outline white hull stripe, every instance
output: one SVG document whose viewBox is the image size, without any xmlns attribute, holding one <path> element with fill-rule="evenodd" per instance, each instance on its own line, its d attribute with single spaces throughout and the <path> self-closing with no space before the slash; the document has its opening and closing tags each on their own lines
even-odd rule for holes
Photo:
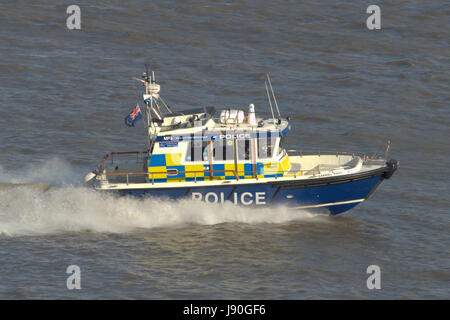
<svg viewBox="0 0 450 320">
<path fill-rule="evenodd" d="M 366 199 L 359 199 L 355 200 L 345 201 L 339 202 L 329 203 L 314 205 L 302 206 L 296 207 L 293 209 L 302 209 L 313 208 L 330 206 L 341 205 L 345 204 L 358 203 L 363 201 Z"/>
</svg>

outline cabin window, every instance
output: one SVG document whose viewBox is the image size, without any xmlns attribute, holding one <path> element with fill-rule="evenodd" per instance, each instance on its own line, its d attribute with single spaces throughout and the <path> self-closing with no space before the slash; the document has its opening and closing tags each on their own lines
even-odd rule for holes
<svg viewBox="0 0 450 320">
<path fill-rule="evenodd" d="M 268 137 L 260 138 L 258 140 L 258 158 L 262 159 L 271 158 L 272 156 L 273 151 L 275 147 L 276 138 L 271 138 L 269 135 Z"/>
<path fill-rule="evenodd" d="M 284 136 L 280 138 L 279 148 L 278 151 L 279 149 L 279 153 L 280 155 L 283 151 L 286 144 L 286 140 L 287 138 L 288 137 Z"/>
<path fill-rule="evenodd" d="M 241 160 L 249 160 L 250 158 L 250 140 L 248 139 L 244 139 L 246 140 L 237 140 L 237 145 L 238 159 Z"/>
<path fill-rule="evenodd" d="M 234 160 L 234 140 L 230 139 L 226 140 L 215 140 L 213 143 L 213 156 L 215 161 L 227 161 Z"/>
<path fill-rule="evenodd" d="M 188 148 L 186 157 L 186 161 L 204 161 L 208 160 L 208 141 L 190 141 L 188 145 Z"/>
</svg>

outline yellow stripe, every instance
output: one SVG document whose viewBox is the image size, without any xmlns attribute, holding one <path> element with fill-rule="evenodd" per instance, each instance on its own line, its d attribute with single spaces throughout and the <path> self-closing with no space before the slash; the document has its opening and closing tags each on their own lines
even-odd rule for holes
<svg viewBox="0 0 450 320">
<path fill-rule="evenodd" d="M 204 166 L 202 165 L 186 165 L 185 167 L 185 171 L 199 171 L 201 172 L 193 173 L 186 173 L 186 175 L 184 175 L 188 178 L 199 177 L 204 177 Z"/>
<path fill-rule="evenodd" d="M 164 166 L 160 166 L 158 167 L 149 167 L 149 179 L 151 180 L 152 178 L 157 179 L 163 179 L 167 178 L 166 169 L 166 167 Z M 156 173 L 158 174 L 153 174 L 152 176 L 152 173 Z"/>
<path fill-rule="evenodd" d="M 182 154 L 180 153 L 173 153 L 171 154 L 166 154 L 166 165 L 169 166 L 180 166 L 181 164 L 181 160 Z"/>
<path fill-rule="evenodd" d="M 186 182 L 185 178 L 169 178 L 168 177 L 167 182 Z"/>
</svg>

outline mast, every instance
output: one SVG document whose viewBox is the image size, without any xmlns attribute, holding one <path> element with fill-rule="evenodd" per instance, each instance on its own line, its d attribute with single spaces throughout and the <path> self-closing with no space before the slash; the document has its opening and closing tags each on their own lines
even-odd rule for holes
<svg viewBox="0 0 450 320">
<path fill-rule="evenodd" d="M 265 84 L 267 95 L 270 107 L 271 112 L 272 114 L 273 122 L 275 125 L 275 119 L 272 105 L 270 95 L 269 97 L 269 93 L 267 85 L 267 81 L 266 80 Z"/>
<path fill-rule="evenodd" d="M 147 121 L 147 125 L 148 145 L 149 151 L 150 151 L 155 140 L 159 128 L 153 121 L 151 113 L 151 110 L 155 110 L 153 105 L 157 106 L 156 101 L 159 97 L 160 86 L 155 82 L 155 78 L 153 70 L 150 78 L 147 71 L 142 74 L 142 80 L 141 80 L 145 87 L 145 93 L 143 94 L 143 98 L 146 105 Z"/>
<path fill-rule="evenodd" d="M 274 92 L 271 82 L 269 75 L 268 73 L 267 76 L 267 77 L 271 90 L 274 101 L 278 114 L 279 118 L 277 119 L 281 119 L 281 115 L 279 110 L 278 105 Z"/>
</svg>

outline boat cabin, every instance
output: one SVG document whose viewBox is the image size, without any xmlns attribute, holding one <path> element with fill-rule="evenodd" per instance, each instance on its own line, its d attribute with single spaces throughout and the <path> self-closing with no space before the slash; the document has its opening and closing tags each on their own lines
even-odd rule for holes
<svg viewBox="0 0 450 320">
<path fill-rule="evenodd" d="M 161 121 L 154 121 L 153 126 L 149 126 L 149 136 L 153 135 L 153 142 L 149 153 L 148 164 L 148 176 L 149 182 L 157 183 L 166 182 L 180 182 L 214 180 L 226 180 L 256 178 L 282 177 L 289 171 L 291 166 L 288 155 L 283 147 L 287 135 L 290 129 L 289 121 L 276 119 L 260 120 L 254 114 L 254 107 L 252 104 L 246 116 L 243 110 L 227 109 L 222 111 L 219 118 L 214 119 L 215 109 L 211 107 L 202 109 L 185 110 L 167 116 Z"/>
</svg>

